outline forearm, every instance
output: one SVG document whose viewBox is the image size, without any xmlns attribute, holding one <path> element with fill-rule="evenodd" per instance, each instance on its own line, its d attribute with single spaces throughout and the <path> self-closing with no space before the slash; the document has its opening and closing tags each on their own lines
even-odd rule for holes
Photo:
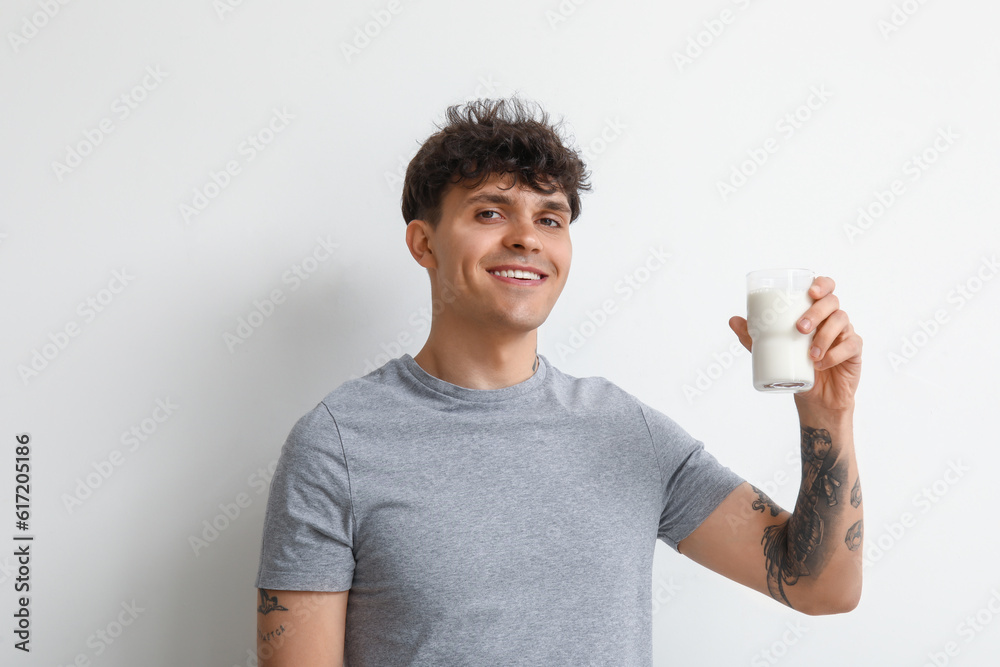
<svg viewBox="0 0 1000 667">
<path fill-rule="evenodd" d="M 799 414 L 802 454 L 802 480 L 794 511 L 787 522 L 766 531 L 762 541 L 767 559 L 768 592 L 777 600 L 806 613 L 834 613 L 848 611 L 856 606 L 861 590 L 861 570 L 863 523 L 860 481 L 853 442 L 853 409 L 834 412 L 811 409 L 807 406 L 799 406 Z"/>
</svg>

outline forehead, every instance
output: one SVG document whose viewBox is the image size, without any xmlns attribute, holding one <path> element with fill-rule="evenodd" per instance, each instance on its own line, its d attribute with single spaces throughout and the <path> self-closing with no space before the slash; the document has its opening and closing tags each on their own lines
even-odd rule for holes
<svg viewBox="0 0 1000 667">
<path fill-rule="evenodd" d="M 556 191 L 549 194 L 534 190 L 521 180 L 516 187 L 511 187 L 514 181 L 513 176 L 509 174 L 493 175 L 477 187 L 469 187 L 470 184 L 461 182 L 450 185 L 443 199 L 446 207 L 450 206 L 458 209 L 462 209 L 483 204 L 513 205 L 523 199 L 533 207 L 570 214 L 570 207 L 567 198 L 561 188 L 556 185 Z"/>
</svg>

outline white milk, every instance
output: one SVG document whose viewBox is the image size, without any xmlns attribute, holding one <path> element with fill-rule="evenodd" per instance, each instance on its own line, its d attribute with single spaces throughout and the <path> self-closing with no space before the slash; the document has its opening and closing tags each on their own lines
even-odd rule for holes
<svg viewBox="0 0 1000 667">
<path fill-rule="evenodd" d="M 808 354 L 814 333 L 801 334 L 795 325 L 814 301 L 805 291 L 794 291 L 771 288 L 750 291 L 747 296 L 748 329 L 753 342 L 752 349 L 753 384 L 756 389 L 766 391 L 807 391 L 814 385 L 814 365 Z"/>
</svg>

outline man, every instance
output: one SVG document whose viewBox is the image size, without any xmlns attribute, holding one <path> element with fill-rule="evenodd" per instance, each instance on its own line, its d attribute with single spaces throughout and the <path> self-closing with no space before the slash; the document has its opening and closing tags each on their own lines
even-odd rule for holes
<svg viewBox="0 0 1000 667">
<path fill-rule="evenodd" d="M 862 506 L 852 434 L 854 396 L 860 373 L 862 342 L 839 305 L 831 278 L 817 277 L 810 291 L 815 300 L 798 326 L 803 333 L 814 330 L 815 387 L 794 397 L 801 428 L 804 480 L 793 515 L 720 463 L 672 420 L 601 377 L 575 378 L 561 372 L 536 350 L 537 334 L 567 282 L 571 257 L 570 224 L 580 213 L 579 191 L 589 189 L 584 165 L 547 121 L 516 100 L 480 101 L 448 111 L 448 124 L 425 142 L 407 168 L 402 205 L 409 251 L 430 277 L 434 316 L 427 342 L 415 357 L 405 354 L 363 377 L 345 382 L 296 423 L 283 448 L 270 491 L 258 577 L 258 652 L 265 666 L 311 665 L 359 667 L 405 665 L 651 665 L 651 574 L 656 538 L 705 566 L 806 614 L 840 613 L 855 608 L 861 591 Z M 751 346 L 745 319 L 734 316 L 729 324 L 746 348 Z"/>
</svg>

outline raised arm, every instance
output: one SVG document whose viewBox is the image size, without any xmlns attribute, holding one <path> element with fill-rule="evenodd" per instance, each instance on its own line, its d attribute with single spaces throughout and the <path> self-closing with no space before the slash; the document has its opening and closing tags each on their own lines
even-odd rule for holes
<svg viewBox="0 0 1000 667">
<path fill-rule="evenodd" d="M 285 591 L 258 589 L 257 610 L 257 642 L 258 664 L 262 667 L 343 667 L 347 600 L 349 591 L 331 592 Z"/>
<path fill-rule="evenodd" d="M 801 321 L 798 329 L 804 333 L 815 325 L 816 381 L 812 390 L 794 395 L 799 417 L 802 458 L 802 481 L 793 514 L 782 509 L 757 488 L 747 483 L 734 490 L 695 531 L 677 545 L 680 552 L 709 568 L 807 614 L 841 613 L 855 609 L 861 596 L 862 580 L 863 506 L 853 438 L 854 396 L 860 375 L 862 342 L 832 292 L 835 285 L 830 278 L 818 277 L 811 288 L 816 301 L 803 317 L 814 323 L 807 328 Z M 744 318 L 735 317 L 729 322 L 748 350 L 751 346 Z"/>
</svg>

